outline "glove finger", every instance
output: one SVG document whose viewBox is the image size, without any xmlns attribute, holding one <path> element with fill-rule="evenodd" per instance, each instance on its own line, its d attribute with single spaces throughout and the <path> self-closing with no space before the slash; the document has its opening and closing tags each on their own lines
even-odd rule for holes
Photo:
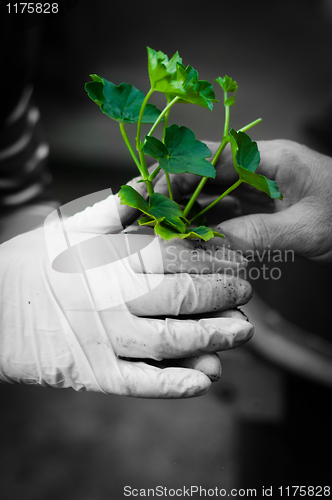
<svg viewBox="0 0 332 500">
<path fill-rule="evenodd" d="M 223 240 L 219 237 L 207 242 L 190 239 L 175 239 L 166 241 L 154 236 L 134 234 L 126 234 L 126 248 L 130 248 L 130 252 L 126 254 L 122 251 L 122 255 L 129 256 L 129 261 L 133 270 L 138 273 L 142 272 L 142 262 L 143 264 L 143 272 L 150 273 L 162 273 L 166 274 L 187 272 L 192 274 L 213 273 L 224 272 L 239 273 L 247 267 L 248 262 L 241 254 L 230 249 L 223 245 Z M 113 245 L 118 249 L 120 240 L 125 235 L 114 235 L 109 237 Z"/>
<path fill-rule="evenodd" d="M 221 362 L 219 356 L 215 353 L 210 354 L 205 354 L 183 358 L 171 359 L 166 359 L 159 361 L 148 359 L 144 359 L 126 358 L 127 361 L 136 362 L 136 363 L 140 361 L 159 368 L 163 369 L 173 367 L 192 369 L 198 370 L 206 375 L 213 382 L 219 380 L 221 376 L 222 371 Z"/>
<path fill-rule="evenodd" d="M 249 262 L 239 253 L 220 245 L 221 238 L 214 238 L 212 243 L 194 240 L 165 241 L 153 235 L 143 234 L 124 234 L 96 235 L 81 233 L 67 232 L 67 239 L 70 239 L 71 246 L 69 249 L 63 239 L 63 246 L 59 249 L 59 233 L 47 232 L 48 238 L 53 237 L 48 246 L 49 248 L 53 241 L 52 252 L 53 268 L 61 272 L 77 272 L 82 268 L 86 270 L 107 265 L 119 260 L 127 260 L 133 272 L 149 274 L 165 274 L 184 273 L 197 274 L 220 273 L 241 274 Z"/>
<path fill-rule="evenodd" d="M 188 357 L 206 353 L 211 353 L 234 348 L 248 341 L 253 335 L 253 326 L 246 320 L 235 318 L 207 318 L 182 320 L 171 318 L 162 319 L 156 318 L 142 318 L 131 315 L 128 311 L 121 311 L 105 310 L 99 312 L 99 317 L 103 323 L 104 329 L 117 356 L 135 358 L 149 358 L 157 360 Z"/>
<path fill-rule="evenodd" d="M 54 270 L 61 273 L 62 281 L 76 280 L 75 275 L 81 274 L 83 269 L 94 301 L 98 310 L 105 309 L 113 306 L 117 303 L 127 303 L 131 313 L 143 316 L 175 315 L 182 314 L 194 314 L 236 307 L 247 302 L 251 296 L 251 287 L 247 281 L 237 277 L 238 269 L 224 269 L 225 274 L 205 274 L 214 270 L 213 261 L 209 261 L 206 266 L 203 260 L 192 265 L 188 258 L 184 264 L 183 274 L 159 274 L 151 272 L 153 255 L 159 255 L 159 262 L 162 262 L 157 238 L 153 238 L 148 245 L 141 251 L 136 252 L 137 258 L 141 264 L 139 273 L 134 272 L 128 258 L 122 258 L 126 251 L 126 241 L 116 235 L 111 239 L 103 234 L 62 252 L 55 258 L 52 265 Z M 185 273 L 186 268 L 194 274 Z M 75 295 L 70 299 L 75 302 Z"/>
<path fill-rule="evenodd" d="M 153 361 L 154 365 L 160 368 L 178 367 L 197 370 L 203 373 L 213 382 L 219 380 L 221 376 L 222 370 L 221 362 L 219 356 L 215 353 L 210 354 L 204 354 L 196 356 L 192 356 L 184 358 L 172 359 L 166 359 L 159 362 L 157 361 Z M 151 360 L 149 361 L 144 361 L 151 365 Z"/>
<path fill-rule="evenodd" d="M 220 359 L 217 353 L 207 354 L 185 358 L 180 359 L 177 365 L 184 368 L 197 370 L 203 373 L 213 382 L 217 381 L 220 379 L 222 372 L 222 368 Z"/>
<path fill-rule="evenodd" d="M 252 288 L 249 282 L 243 279 L 226 274 L 180 274 L 175 275 L 149 275 L 149 282 L 150 290 L 125 303 L 130 312 L 138 316 L 173 316 L 198 314 L 230 309 L 248 302 L 252 295 Z M 154 280 L 159 284 L 154 286 Z"/>
<path fill-rule="evenodd" d="M 228 309 L 220 311 L 211 312 L 200 314 L 199 315 L 196 319 L 207 318 L 217 317 L 222 318 L 220 317 L 227 318 L 233 318 L 242 319 L 248 321 L 248 317 L 246 315 L 241 309 L 237 308 Z M 186 319 L 186 316 L 179 316 L 178 319 Z M 195 319 L 195 318 L 195 316 L 191 316 L 191 319 Z"/>
<path fill-rule="evenodd" d="M 186 398 L 198 396 L 205 394 L 211 386 L 211 381 L 205 374 L 199 371 L 191 369 L 173 367 L 163 369 L 141 362 L 130 362 L 123 360 L 119 360 L 119 370 L 124 383 L 121 384 L 122 390 L 121 394 L 127 396 L 146 398 L 163 398 L 167 399 L 174 398 Z"/>
</svg>

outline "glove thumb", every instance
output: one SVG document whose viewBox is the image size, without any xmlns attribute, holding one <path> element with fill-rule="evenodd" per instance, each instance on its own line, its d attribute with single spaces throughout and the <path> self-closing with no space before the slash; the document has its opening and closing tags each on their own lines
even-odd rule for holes
<svg viewBox="0 0 332 500">
<path fill-rule="evenodd" d="M 121 231 L 124 227 L 133 223 L 141 213 L 139 211 L 121 203 L 119 194 L 113 194 L 110 188 L 105 190 L 90 194 L 76 200 L 70 202 L 60 208 L 61 215 L 66 219 L 66 231 L 96 234 L 117 233 Z M 147 191 L 145 185 L 138 183 L 134 179 L 126 184 L 131 186 L 144 197 L 147 198 Z M 68 212 L 71 216 L 68 218 Z"/>
</svg>

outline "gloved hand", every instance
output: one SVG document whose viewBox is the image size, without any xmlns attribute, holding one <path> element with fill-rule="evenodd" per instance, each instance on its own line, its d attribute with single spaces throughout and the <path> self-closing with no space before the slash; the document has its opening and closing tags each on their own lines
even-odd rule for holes
<svg viewBox="0 0 332 500">
<path fill-rule="evenodd" d="M 234 307 L 248 301 L 251 294 L 250 285 L 233 272 L 229 274 L 209 274 L 225 267 L 237 270 L 246 265 L 241 258 L 231 253 L 226 261 L 223 252 L 212 248 L 210 253 L 195 247 L 194 242 L 180 242 L 162 243 L 158 237 L 120 233 L 123 228 L 136 214 L 128 207 L 121 205 L 117 195 L 109 195 L 103 200 L 70 217 L 66 206 L 52 213 L 45 222 L 45 226 L 13 238 L 0 246 L 0 289 L 1 311 L 0 356 L 0 380 L 56 387 L 71 387 L 77 390 L 89 390 L 129 396 L 168 398 L 197 396 L 207 391 L 211 383 L 210 379 L 200 371 L 181 367 L 190 365 L 189 357 L 236 347 L 249 339 L 254 331 L 252 325 L 243 319 L 229 318 L 176 319 L 176 315 L 190 315 Z M 142 359 L 157 360 L 150 364 Z M 157 366 L 160 359 L 163 369 Z"/>
</svg>

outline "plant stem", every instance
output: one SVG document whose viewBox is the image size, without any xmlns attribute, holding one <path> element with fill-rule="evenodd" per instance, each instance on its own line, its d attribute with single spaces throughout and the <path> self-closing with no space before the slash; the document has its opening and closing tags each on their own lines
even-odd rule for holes
<svg viewBox="0 0 332 500">
<path fill-rule="evenodd" d="M 252 122 L 238 130 L 238 132 L 244 132 L 246 131 L 257 124 L 258 124 L 263 120 L 260 118 Z"/>
<path fill-rule="evenodd" d="M 147 168 L 145 156 L 143 150 L 146 140 L 143 143 L 141 140 L 141 127 L 143 118 L 144 110 L 149 99 L 154 91 L 155 90 L 151 88 L 147 94 L 142 104 L 140 112 L 137 126 L 136 147 L 139 153 L 140 161 L 140 170 L 142 177 L 146 184 L 148 192 L 150 196 L 154 193 L 152 182 L 149 178 L 149 174 Z M 152 135 L 152 134 L 164 116 L 168 114 L 170 109 L 181 97 L 175 97 L 164 109 L 160 114 L 158 118 L 153 125 L 148 134 L 148 136 Z M 169 175 L 167 181 L 169 189 L 170 191 L 170 186 Z M 170 198 L 173 199 L 171 191 L 170 192 Z"/>
<path fill-rule="evenodd" d="M 227 93 L 228 92 L 224 91 L 224 98 L 225 114 L 224 131 L 223 135 L 223 139 L 228 136 L 229 123 L 230 115 L 230 109 L 229 111 L 230 106 L 226 105 L 225 103 L 227 99 Z"/>
<path fill-rule="evenodd" d="M 152 182 L 149 178 L 149 173 L 147 168 L 145 156 L 142 149 L 140 150 L 139 151 L 140 161 L 141 165 L 142 177 L 146 185 L 148 192 L 149 196 L 151 196 L 154 192 Z"/>
<path fill-rule="evenodd" d="M 204 186 L 208 178 L 207 177 L 203 177 L 196 188 L 190 199 L 183 212 L 184 217 L 188 217 L 187 216 L 191 209 L 197 198 Z"/>
<path fill-rule="evenodd" d="M 163 110 L 160 114 L 156 121 L 153 125 L 149 132 L 148 132 L 147 136 L 151 136 L 158 125 L 164 116 L 166 115 L 168 116 L 170 108 L 181 98 L 177 96 L 171 101 L 168 104 Z M 142 145 L 142 147 L 145 145 L 146 141 L 147 140 L 145 140 Z"/>
<path fill-rule="evenodd" d="M 170 107 L 172 106 L 167 105 L 165 109 L 166 111 L 164 116 L 163 131 L 163 143 L 165 143 L 166 131 L 168 122 Z M 172 189 L 171 185 L 169 173 L 165 171 L 165 172 L 167 183 L 169 193 L 169 197 L 172 201 L 173 199 Z M 175 98 L 174 100 L 173 98 L 174 103 L 173 104 L 176 102 Z"/>
<path fill-rule="evenodd" d="M 227 136 L 224 135 L 222 141 L 220 145 L 211 162 L 212 165 L 215 166 L 227 144 L 231 141 L 228 135 L 229 121 L 229 106 L 227 106 L 226 109 L 228 108 L 228 116 L 226 112 L 225 120 L 224 133 L 227 129 Z M 193 205 L 208 179 L 207 177 L 203 177 L 197 187 L 189 201 L 184 211 L 184 216 L 186 217 L 190 211 Z M 260 118 L 237 130 L 244 132 L 262 121 L 262 119 Z M 204 212 L 208 210 L 212 205 L 211 205 L 205 209 L 204 208 Z M 195 218 L 202 214 L 201 211 Z M 218 199 L 214 204 L 217 203 Z"/>
<path fill-rule="evenodd" d="M 168 123 L 169 113 L 170 107 L 169 109 L 168 105 L 164 108 L 163 112 L 165 111 L 164 115 L 163 130 L 163 135 L 162 142 L 165 143 L 166 131 Z"/>
<path fill-rule="evenodd" d="M 226 146 L 230 141 L 230 140 L 229 136 L 224 136 L 220 145 L 213 158 L 211 162 L 214 167 L 218 161 L 222 153 Z"/>
<path fill-rule="evenodd" d="M 167 184 L 168 185 L 169 197 L 172 201 L 173 199 L 173 197 L 171 184 L 170 177 L 168 172 L 165 172 L 166 176 Z"/>
<path fill-rule="evenodd" d="M 125 127 L 123 122 L 121 122 L 119 123 L 120 127 L 120 130 L 123 138 L 131 155 L 134 160 L 137 167 L 138 167 L 139 171 L 142 176 L 143 177 L 140 163 L 131 145 L 126 132 Z"/>
<path fill-rule="evenodd" d="M 224 91 L 224 101 L 225 113 L 224 128 L 222 140 L 220 145 L 211 162 L 213 166 L 215 166 L 222 152 L 229 141 L 230 141 L 228 131 L 229 128 L 230 110 L 229 111 L 230 106 L 226 104 L 227 97 L 227 93 L 228 92 Z M 207 181 L 208 177 L 203 177 L 197 187 L 184 210 L 184 216 L 186 217 L 190 211 L 199 194 Z"/>
<path fill-rule="evenodd" d="M 190 224 L 197 218 L 202 215 L 220 201 L 226 196 L 240 185 L 243 181 L 240 179 L 237 181 L 220 196 L 209 205 L 196 215 L 190 220 Z"/>
<path fill-rule="evenodd" d="M 186 217 L 190 211 L 193 205 L 208 179 L 208 177 L 202 177 L 202 178 L 195 191 L 194 192 L 185 208 L 184 212 L 184 216 Z M 229 141 L 229 137 L 223 137 L 222 141 L 220 145 L 211 162 L 212 165 L 215 166 L 221 154 L 228 143 Z"/>
<path fill-rule="evenodd" d="M 137 127 L 136 146 L 136 147 L 139 152 L 142 148 L 142 145 L 140 137 L 141 135 L 141 127 L 145 108 L 148 101 L 154 91 L 151 87 L 149 91 L 146 95 L 141 107 L 139 115 Z"/>
<path fill-rule="evenodd" d="M 136 148 L 139 154 L 140 162 L 141 169 L 140 169 L 142 177 L 145 183 L 150 197 L 154 192 L 152 183 L 149 179 L 149 173 L 147 168 L 145 156 L 143 151 L 143 147 L 140 136 L 141 136 L 141 127 L 145 108 L 148 101 L 154 91 L 155 90 L 151 88 L 145 97 L 140 110 L 137 127 L 136 144 Z"/>
<path fill-rule="evenodd" d="M 161 168 L 159 165 L 149 176 L 149 180 L 152 181 L 158 174 L 161 169 Z"/>
</svg>

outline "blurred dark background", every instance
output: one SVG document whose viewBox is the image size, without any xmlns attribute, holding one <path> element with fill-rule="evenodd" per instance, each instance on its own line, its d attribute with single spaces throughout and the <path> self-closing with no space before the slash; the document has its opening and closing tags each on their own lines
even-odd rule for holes
<svg viewBox="0 0 332 500">
<path fill-rule="evenodd" d="M 246 347 L 221 354 L 224 375 L 203 398 L 180 401 L 139 400 L 72 391 L 0 385 L 0 442 L 0 499 L 51 500 L 116 500 L 124 498 L 124 486 L 151 488 L 160 485 L 170 488 L 195 485 L 207 488 L 257 488 L 258 499 L 262 487 L 277 486 L 330 484 L 331 459 L 328 455 L 332 445 L 328 405 L 331 396 L 330 291 L 328 286 L 331 270 L 298 260 L 281 264 L 282 278 L 277 281 L 256 280 L 253 284 L 257 297 L 264 297 L 263 311 L 258 303 L 247 310 L 257 321 L 257 335 Z M 36 47 L 38 64 L 35 82 L 35 97 L 39 105 L 51 148 L 50 165 L 57 194 L 62 204 L 89 193 L 111 187 L 115 191 L 137 172 L 123 144 L 117 124 L 101 113 L 85 94 L 84 84 L 93 72 L 118 84 L 125 80 L 147 93 L 149 86 L 146 61 L 146 45 L 171 55 L 178 50 L 184 62 L 197 69 L 201 78 L 211 81 L 228 73 L 239 83 L 236 104 L 231 113 L 231 125 L 238 128 L 260 116 L 264 121 L 250 133 L 255 141 L 282 138 L 297 141 L 331 155 L 332 89 L 332 2 L 327 0 L 247 1 L 228 2 L 221 0 L 203 3 L 109 2 L 105 0 L 81 0 L 64 15 L 43 25 L 43 41 Z M 200 139 L 219 140 L 223 118 L 202 108 L 182 105 L 174 108 L 170 117 L 173 122 L 190 127 Z"/>
</svg>

